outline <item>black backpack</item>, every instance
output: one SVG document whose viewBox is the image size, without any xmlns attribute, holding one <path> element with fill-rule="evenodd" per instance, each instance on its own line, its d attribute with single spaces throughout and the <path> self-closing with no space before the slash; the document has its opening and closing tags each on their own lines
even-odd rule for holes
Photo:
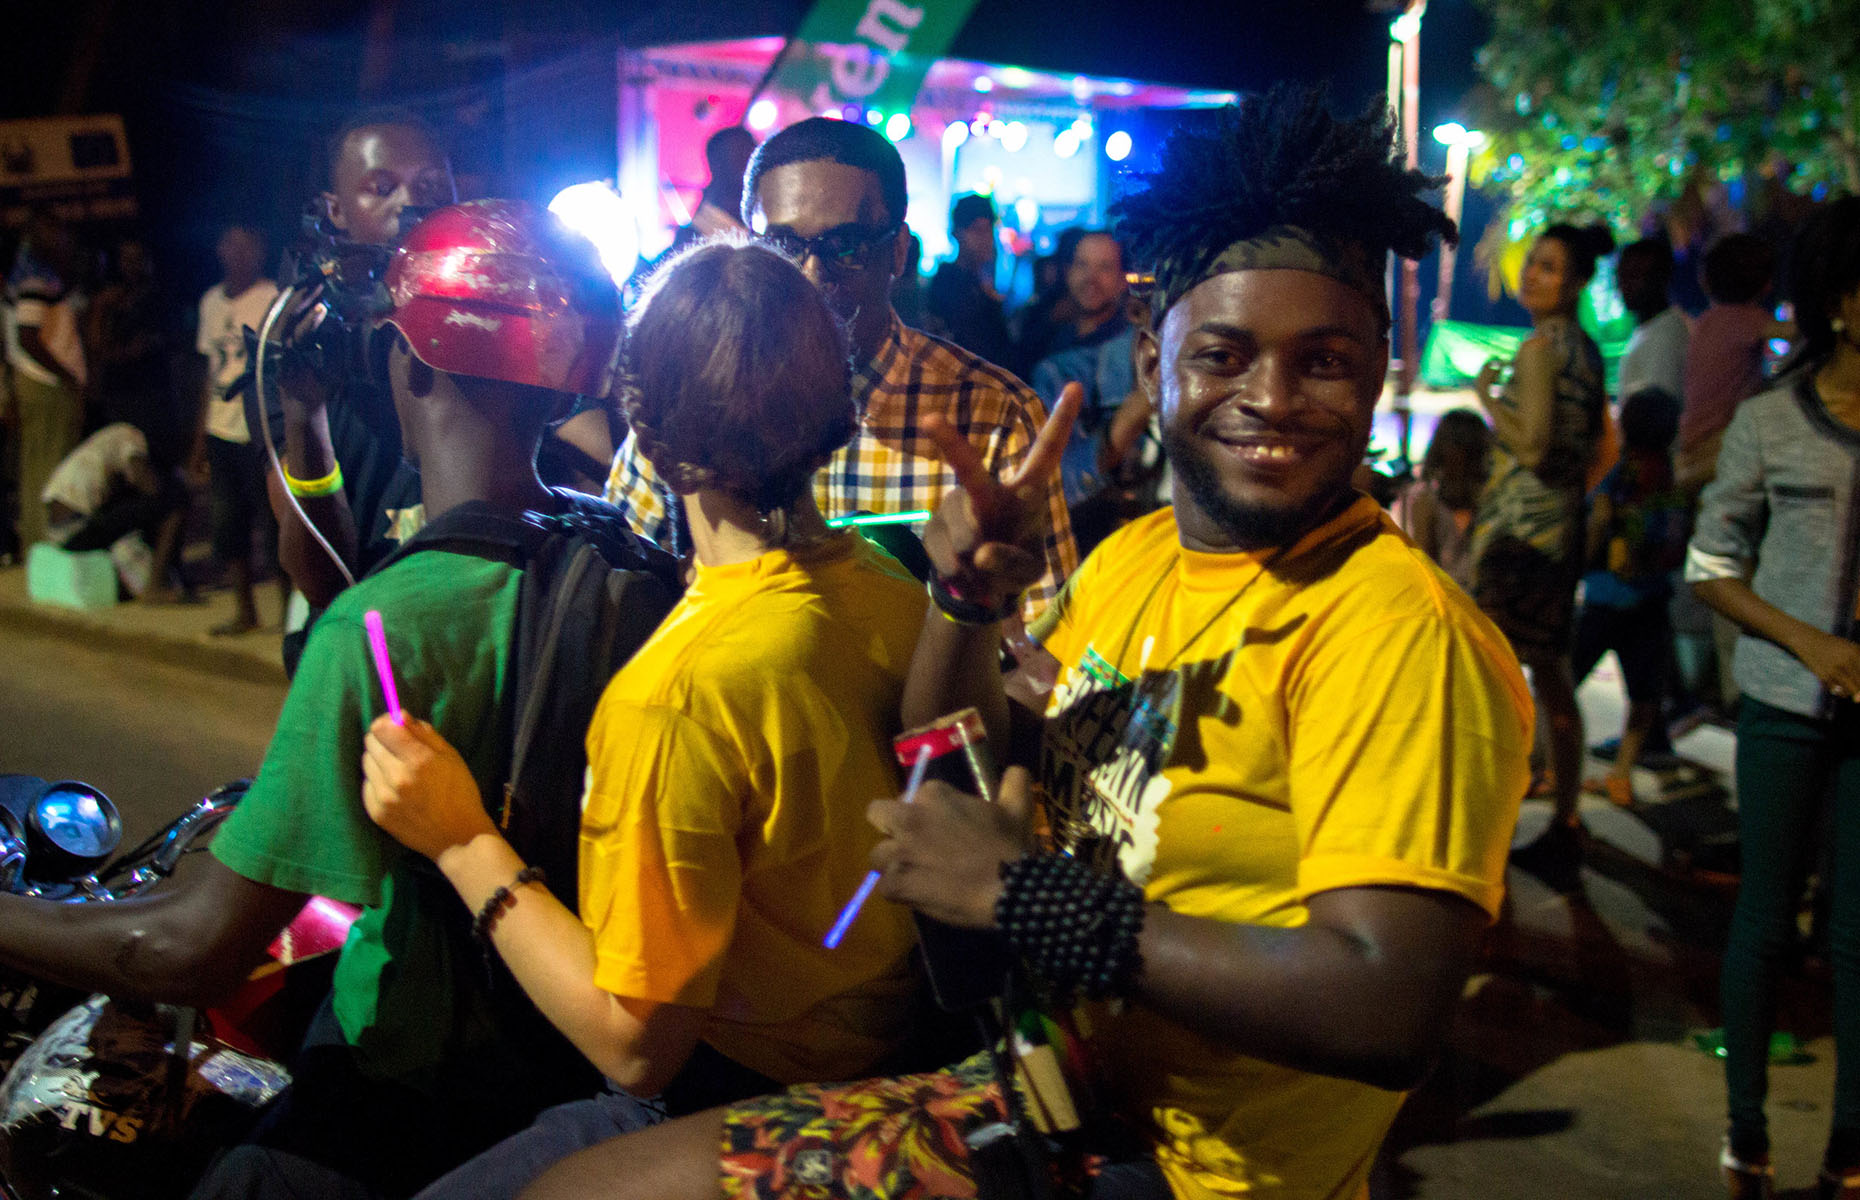
<svg viewBox="0 0 1860 1200">
<path fill-rule="evenodd" d="M 475 500 L 450 509 L 399 547 L 376 570 L 423 550 L 438 549 L 503 562 L 522 571 L 507 687 L 500 701 L 502 727 L 508 731 L 503 795 L 484 797 L 505 836 L 526 862 L 544 869 L 549 889 L 571 909 L 578 908 L 577 869 L 582 796 L 586 767 L 585 734 L 606 683 L 657 628 L 681 595 L 675 560 L 633 533 L 618 508 L 587 495 L 554 489 L 561 508 L 556 514 L 516 513 Z"/>
<path fill-rule="evenodd" d="M 681 595 L 676 562 L 632 533 L 618 509 L 591 497 L 553 489 L 557 513 L 515 512 L 472 501 L 443 513 L 377 565 L 374 572 L 425 550 L 443 550 L 505 563 L 522 571 L 505 689 L 499 699 L 499 727 L 507 732 L 496 776 L 505 780 L 502 795 L 486 795 L 485 805 L 521 858 L 545 871 L 547 887 L 572 911 L 578 911 L 578 853 L 586 761 L 585 734 L 606 683 L 654 631 Z M 508 1078 L 510 1090 L 538 1108 L 591 1094 L 601 1086 L 598 1071 L 541 1015 L 499 957 L 473 940 L 469 914 L 435 867 L 419 861 L 414 870 L 427 877 L 424 900 L 457 961 L 483 960 L 488 1008 L 467 1019 L 478 1037 L 494 1037 L 508 1049 L 507 1063 L 522 1063 L 524 1078 Z M 465 997 L 454 996 L 451 1003 L 470 1007 Z"/>
</svg>

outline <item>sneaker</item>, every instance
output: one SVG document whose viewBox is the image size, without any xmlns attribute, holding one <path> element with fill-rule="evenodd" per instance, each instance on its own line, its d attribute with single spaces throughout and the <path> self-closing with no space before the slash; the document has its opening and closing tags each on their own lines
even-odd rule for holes
<svg viewBox="0 0 1860 1200">
<path fill-rule="evenodd" d="M 1580 873 L 1585 835 L 1581 827 L 1555 819 L 1546 831 L 1533 841 L 1512 851 L 1509 860 L 1512 865 L 1536 877 L 1553 890 L 1565 894 L 1575 893 L 1580 887 Z"/>
<path fill-rule="evenodd" d="M 1730 1200 L 1774 1200 L 1773 1168 L 1768 1161 L 1755 1162 L 1740 1160 L 1734 1156 L 1727 1140 L 1721 1152 L 1719 1163 Z"/>
</svg>

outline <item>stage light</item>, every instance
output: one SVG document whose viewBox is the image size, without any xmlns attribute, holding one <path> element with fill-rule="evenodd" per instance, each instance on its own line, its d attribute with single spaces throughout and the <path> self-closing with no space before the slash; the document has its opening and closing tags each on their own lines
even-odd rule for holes
<svg viewBox="0 0 1860 1200">
<path fill-rule="evenodd" d="M 1025 146 L 1028 138 L 1028 130 L 1025 124 L 1019 121 L 1015 121 L 1007 124 L 1001 135 L 1003 147 L 1010 152 L 1017 152 Z"/>
<path fill-rule="evenodd" d="M 772 128 L 779 118 L 779 112 L 776 103 L 771 99 L 765 97 L 756 101 L 749 107 L 745 122 L 751 130 L 761 132 Z"/>
<path fill-rule="evenodd" d="M 1040 205 L 1032 196 L 1024 195 L 1013 204 L 1014 212 L 1020 228 L 1024 230 L 1031 230 L 1038 226 L 1040 218 Z"/>
<path fill-rule="evenodd" d="M 876 127 L 884 123 L 885 118 L 883 113 L 879 110 L 874 108 L 866 110 L 865 115 L 865 120 L 868 125 Z"/>
<path fill-rule="evenodd" d="M 979 93 L 989 93 L 995 88 L 994 80 L 986 75 L 976 76 L 972 85 L 974 90 Z"/>
<path fill-rule="evenodd" d="M 961 146 L 969 139 L 970 133 L 969 127 L 965 122 L 957 121 L 949 124 L 945 129 L 942 136 L 942 143 L 945 150 L 952 151 Z"/>
<path fill-rule="evenodd" d="M 597 249 L 603 265 L 618 287 L 632 274 L 638 259 L 639 240 L 635 216 L 610 183 L 603 179 L 571 185 L 557 194 L 547 207 L 569 228 L 585 236 Z"/>
<path fill-rule="evenodd" d="M 986 129 L 987 135 L 998 140 L 1003 139 L 1007 136 L 1008 127 L 1006 123 L 997 118 L 988 122 Z"/>
<path fill-rule="evenodd" d="M 884 128 L 885 136 L 893 143 L 900 142 L 910 135 L 912 124 L 911 119 L 907 113 L 895 113 L 885 123 Z"/>
<path fill-rule="evenodd" d="M 1054 138 L 1054 153 L 1061 158 L 1069 158 L 1074 156 L 1080 148 L 1080 137 L 1074 129 L 1068 128 L 1059 132 Z"/>
<path fill-rule="evenodd" d="M 1110 134 L 1105 141 L 1105 154 L 1110 160 L 1121 162 L 1129 156 L 1133 147 L 1132 139 L 1128 131 L 1118 130 Z"/>
</svg>

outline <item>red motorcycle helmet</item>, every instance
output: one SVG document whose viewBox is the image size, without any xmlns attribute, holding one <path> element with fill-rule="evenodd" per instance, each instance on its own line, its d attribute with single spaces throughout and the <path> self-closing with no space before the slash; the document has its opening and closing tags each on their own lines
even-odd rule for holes
<svg viewBox="0 0 1860 1200">
<path fill-rule="evenodd" d="M 383 321 L 405 336 L 416 358 L 436 370 L 591 396 L 603 396 L 611 389 L 621 330 L 619 292 L 591 243 L 548 212 L 520 201 L 486 199 L 448 206 L 431 214 L 408 233 L 390 263 L 385 281 L 392 308 Z"/>
</svg>

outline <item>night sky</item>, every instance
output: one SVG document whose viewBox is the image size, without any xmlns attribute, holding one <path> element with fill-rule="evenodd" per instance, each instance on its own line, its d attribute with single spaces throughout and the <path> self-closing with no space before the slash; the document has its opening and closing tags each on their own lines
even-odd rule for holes
<svg viewBox="0 0 1860 1200">
<path fill-rule="evenodd" d="M 62 111 L 122 113 L 127 120 L 143 218 L 168 287 L 179 297 L 192 298 L 216 276 L 210 250 L 218 228 L 233 221 L 257 223 L 280 238 L 290 235 L 301 203 L 321 185 L 321 135 L 361 101 L 408 104 L 452 128 L 456 166 L 473 190 L 526 195 L 552 165 L 583 160 L 611 169 L 613 106 L 600 72 L 611 71 L 612 46 L 791 32 L 807 10 L 803 0 L 715 0 L 682 4 L 405 0 L 377 3 L 189 2 L 137 5 L 115 0 L 86 0 L 61 6 L 35 5 L 39 27 L 31 37 L 10 39 L 0 77 L 0 117 L 27 117 Z M 1329 80 L 1338 108 L 1357 110 L 1383 88 L 1388 12 L 1369 12 L 1360 0 L 1324 0 L 1131 3 L 1127 0 L 981 0 L 950 52 L 953 57 L 1237 91 L 1259 90 L 1281 80 Z M 1423 155 L 1431 170 L 1441 165 L 1426 126 L 1453 118 L 1474 79 L 1472 56 L 1485 31 L 1473 0 L 1431 0 L 1423 32 Z"/>
</svg>

